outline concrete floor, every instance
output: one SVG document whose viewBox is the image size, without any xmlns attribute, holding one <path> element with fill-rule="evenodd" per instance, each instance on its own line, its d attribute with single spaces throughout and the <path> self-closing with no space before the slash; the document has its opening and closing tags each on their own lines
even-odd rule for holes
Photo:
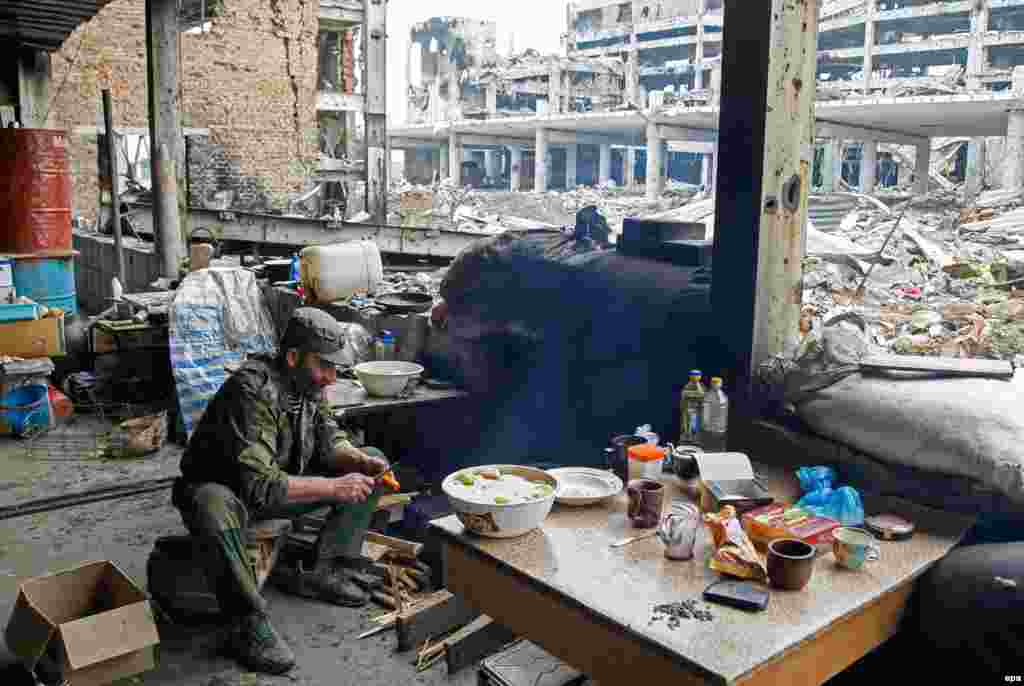
<svg viewBox="0 0 1024 686">
<path fill-rule="evenodd" d="M 291 597 L 267 589 L 272 620 L 298 656 L 298 667 L 285 677 L 266 677 L 244 672 L 230 659 L 219 655 L 220 631 L 217 626 L 180 626 L 161 623 L 157 669 L 128 681 L 133 684 L 172 684 L 183 686 L 255 686 L 262 684 L 446 684 L 458 686 L 476 683 L 476 669 L 467 669 L 449 679 L 443 662 L 418 675 L 412 665 L 413 653 L 396 654 L 393 632 L 358 641 L 354 637 L 372 626 L 368 618 L 383 611 L 375 606 L 353 610 Z M 144 588 L 146 560 L 156 537 L 185 532 L 168 491 L 117 501 L 112 501 L 0 521 L 0 621 L 5 627 L 21 580 L 98 559 L 112 560 Z M 176 475 L 181 449 L 173 446 L 154 456 L 132 461 L 106 461 L 95 456 L 95 434 L 106 430 L 103 423 L 88 417 L 72 427 L 67 427 L 31 445 L 11 439 L 0 439 L 0 506 L 118 483 Z M 18 684 L 2 667 L 12 659 L 0 644 L 0 684 Z"/>
<path fill-rule="evenodd" d="M 441 684 L 467 686 L 476 683 L 476 668 L 467 668 L 449 679 L 442 661 L 423 673 L 415 673 L 412 653 L 396 654 L 394 633 L 385 633 L 359 641 L 354 637 L 373 626 L 369 618 L 383 611 L 374 605 L 361 609 L 348 609 L 291 597 L 267 588 L 273 622 L 297 654 L 298 666 L 285 677 L 268 677 L 244 672 L 230 659 L 219 654 L 222 630 L 215 626 L 181 626 L 161 622 L 157 668 L 125 683 L 185 686 L 252 686 L 286 684 L 345 686 L 349 684 Z M 145 589 L 146 561 L 154 541 L 160 536 L 184 533 L 184 527 L 170 501 L 169 490 L 137 497 L 94 504 L 0 521 L 0 626 L 5 626 L 22 580 L 97 559 L 111 560 Z M 181 449 L 171 445 L 155 455 L 136 460 L 116 461 L 99 458 L 95 451 L 109 423 L 86 416 L 31 443 L 0 437 L 0 506 L 120 483 L 177 475 Z M 892 670 L 891 650 L 881 650 L 833 680 L 828 686 L 862 683 Z M 13 661 L 0 636 L 0 685 L 20 686 L 21 671 L 9 669 Z"/>
</svg>

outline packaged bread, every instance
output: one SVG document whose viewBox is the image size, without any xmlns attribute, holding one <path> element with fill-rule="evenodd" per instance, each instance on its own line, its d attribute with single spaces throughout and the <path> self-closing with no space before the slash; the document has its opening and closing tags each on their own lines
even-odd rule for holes
<svg viewBox="0 0 1024 686">
<path fill-rule="evenodd" d="M 801 540 L 811 545 L 831 549 L 832 541 L 832 531 L 841 525 L 838 521 L 829 518 L 817 516 L 798 507 L 781 503 L 777 503 L 757 508 L 742 515 L 741 520 L 744 529 L 756 546 L 765 546 L 773 540 L 780 538 L 791 538 Z"/>
<path fill-rule="evenodd" d="M 740 578 L 761 581 L 767 581 L 767 571 L 765 563 L 744 530 L 734 508 L 727 505 L 717 513 L 708 513 L 704 515 L 704 521 L 711 533 L 715 549 L 710 562 L 710 568 L 721 573 Z"/>
</svg>

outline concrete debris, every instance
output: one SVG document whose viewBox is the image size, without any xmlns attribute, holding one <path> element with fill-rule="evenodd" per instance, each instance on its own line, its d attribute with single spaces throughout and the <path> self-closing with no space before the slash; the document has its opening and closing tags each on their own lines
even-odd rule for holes
<svg viewBox="0 0 1024 686">
<path fill-rule="evenodd" d="M 707 196 L 696 186 L 669 180 L 662 198 L 653 203 L 646 199 L 642 187 L 632 190 L 615 186 L 593 187 L 580 186 L 570 191 L 540 193 L 479 190 L 456 186 L 447 180 L 432 186 L 417 186 L 400 179 L 393 183 L 389 203 L 391 210 L 389 222 L 396 225 L 471 232 L 498 233 L 502 231 L 547 228 L 555 229 L 575 225 L 577 212 L 584 207 L 595 206 L 608 222 L 613 235 L 620 235 L 624 218 L 633 217 L 683 221 L 700 221 L 712 213 L 708 205 L 696 210 L 693 202 Z M 695 219 L 686 218 L 695 213 L 701 215 Z"/>
<path fill-rule="evenodd" d="M 1024 274 L 1024 249 L 1019 245 L 1024 228 L 1024 198 L 1020 192 L 991 191 L 981 194 L 976 201 L 965 206 L 961 196 L 954 191 L 941 190 L 909 200 L 905 218 L 882 255 L 879 250 L 903 206 L 892 209 L 879 203 L 879 197 L 859 196 L 858 207 L 843 219 L 836 231 L 825 234 L 809 226 L 804 286 L 805 333 L 821 326 L 822 321 L 844 312 L 858 312 L 868 322 L 871 342 L 895 353 L 1013 360 L 1024 351 L 1024 289 L 1024 281 L 1014 281 Z M 878 262 L 863 290 L 859 288 L 866 263 Z"/>
</svg>

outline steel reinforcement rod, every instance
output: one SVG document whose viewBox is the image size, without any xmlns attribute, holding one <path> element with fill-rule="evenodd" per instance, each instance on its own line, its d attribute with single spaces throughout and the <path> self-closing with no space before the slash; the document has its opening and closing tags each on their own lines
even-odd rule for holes
<svg viewBox="0 0 1024 686">
<path fill-rule="evenodd" d="M 172 487 L 175 477 L 166 477 L 157 479 L 146 480 L 123 485 L 104 487 L 70 494 L 38 499 L 10 506 L 0 506 L 0 520 L 4 520 L 88 504 L 143 495 L 168 489 Z"/>
</svg>

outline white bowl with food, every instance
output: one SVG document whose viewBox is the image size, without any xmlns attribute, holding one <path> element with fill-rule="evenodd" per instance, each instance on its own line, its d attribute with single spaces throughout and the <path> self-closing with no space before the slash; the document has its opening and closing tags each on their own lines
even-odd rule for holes
<svg viewBox="0 0 1024 686">
<path fill-rule="evenodd" d="M 375 361 L 358 364 L 353 369 L 358 379 L 369 395 L 380 397 L 396 397 L 404 391 L 412 380 L 419 377 L 424 371 L 424 367 L 418 364 L 401 361 Z"/>
<path fill-rule="evenodd" d="M 484 536 L 498 538 L 510 538 L 525 534 L 541 525 L 553 506 L 558 483 L 556 478 L 542 470 L 525 466 L 507 465 L 490 465 L 463 469 L 448 476 L 442 484 L 442 489 L 447 496 L 457 517 L 469 531 Z"/>
</svg>

